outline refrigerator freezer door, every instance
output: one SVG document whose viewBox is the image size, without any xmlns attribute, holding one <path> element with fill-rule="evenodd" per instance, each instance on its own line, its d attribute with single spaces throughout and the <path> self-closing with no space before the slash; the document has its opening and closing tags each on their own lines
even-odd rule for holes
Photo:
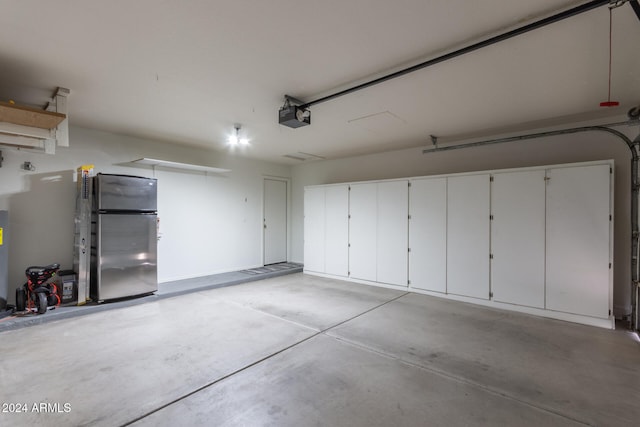
<svg viewBox="0 0 640 427">
<path fill-rule="evenodd" d="M 101 301 L 151 293 L 157 290 L 157 233 L 156 222 L 157 214 L 100 214 L 98 221 L 99 244 L 98 249 L 97 272 L 97 293 L 94 297 Z"/>
<path fill-rule="evenodd" d="M 99 174 L 96 176 L 97 182 L 97 209 L 102 211 L 106 210 L 127 211 L 142 211 L 153 212 L 157 211 L 157 179 L 120 175 Z"/>
</svg>

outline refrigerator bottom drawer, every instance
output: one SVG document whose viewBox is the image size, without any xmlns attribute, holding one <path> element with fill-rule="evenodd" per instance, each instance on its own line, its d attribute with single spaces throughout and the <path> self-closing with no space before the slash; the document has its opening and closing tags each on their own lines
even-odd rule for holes
<svg viewBox="0 0 640 427">
<path fill-rule="evenodd" d="M 104 268 L 100 270 L 100 283 L 98 295 L 99 300 L 108 300 L 128 297 L 152 293 L 157 291 L 157 282 L 156 265 L 142 266 L 123 268 Z"/>
</svg>

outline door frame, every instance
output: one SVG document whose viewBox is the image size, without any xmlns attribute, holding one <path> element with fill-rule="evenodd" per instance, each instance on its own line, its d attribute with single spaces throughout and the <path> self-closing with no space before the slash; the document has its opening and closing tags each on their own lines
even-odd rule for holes
<svg viewBox="0 0 640 427">
<path fill-rule="evenodd" d="M 285 210 L 286 214 L 286 236 L 285 240 L 286 250 L 286 262 L 289 262 L 290 258 L 290 252 L 291 244 L 290 240 L 291 236 L 291 178 L 268 175 L 263 175 L 262 186 L 262 212 L 260 225 L 261 233 L 261 262 L 264 267 L 265 263 L 265 253 L 266 247 L 264 227 L 266 195 L 265 187 L 266 183 L 266 180 L 279 181 L 284 182 L 286 186 L 286 206 Z"/>
</svg>

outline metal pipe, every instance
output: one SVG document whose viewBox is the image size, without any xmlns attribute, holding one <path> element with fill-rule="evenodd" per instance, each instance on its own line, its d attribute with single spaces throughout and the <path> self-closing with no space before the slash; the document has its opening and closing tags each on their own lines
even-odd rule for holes
<svg viewBox="0 0 640 427">
<path fill-rule="evenodd" d="M 638 221 L 638 207 L 640 191 L 640 183 L 638 179 L 639 170 L 638 151 L 640 147 L 640 134 L 633 140 L 632 155 L 635 154 L 632 158 L 632 183 L 631 211 L 632 229 L 632 283 L 631 300 L 632 308 L 630 320 L 631 329 L 638 331 L 640 327 L 638 313 L 638 294 L 640 291 L 640 271 L 638 266 L 640 254 L 640 233 Z"/>
<path fill-rule="evenodd" d="M 559 130 L 535 133 L 509 137 L 486 140 L 470 143 L 424 149 L 423 154 L 489 145 L 501 143 L 523 141 L 537 138 L 593 131 L 603 131 L 614 135 L 625 142 L 631 153 L 631 228 L 632 232 L 631 243 L 631 300 L 632 310 L 629 322 L 630 329 L 640 330 L 638 307 L 638 293 L 640 293 L 640 273 L 638 268 L 640 245 L 640 237 L 638 215 L 638 207 L 640 184 L 638 180 L 639 164 L 640 135 L 633 141 L 621 132 L 604 126 L 586 126 Z M 616 123 L 615 125 L 622 125 L 639 124 L 637 120 L 632 119 L 627 122 Z"/>
<path fill-rule="evenodd" d="M 423 154 L 434 152 L 455 150 L 458 149 L 476 147 L 501 143 L 520 141 L 539 138 L 542 137 L 562 135 L 590 131 L 602 131 L 614 134 L 625 142 L 632 152 L 632 157 L 636 160 L 638 159 L 638 155 L 633 148 L 634 142 L 625 135 L 618 131 L 604 126 L 584 126 L 586 127 L 573 128 L 529 134 L 515 136 L 468 143 L 441 147 L 436 147 L 429 149 L 424 149 Z M 627 122 L 622 122 L 626 124 Z"/>
<path fill-rule="evenodd" d="M 412 66 L 375 79 L 335 93 L 320 98 L 306 103 L 299 106 L 300 108 L 305 109 L 317 104 L 331 100 L 384 82 L 388 80 L 396 78 L 463 55 L 497 43 L 545 26 L 591 10 L 609 4 L 610 0 L 594 0 L 589 2 L 551 16 L 517 28 L 471 45 Z"/>
<path fill-rule="evenodd" d="M 638 18 L 639 20 L 640 18 L 640 5 L 638 2 L 638 0 L 630 0 L 629 2 L 634 11 Z"/>
<path fill-rule="evenodd" d="M 640 302 L 640 284 L 637 284 L 636 291 L 635 302 L 636 308 Z M 640 319 L 636 310 L 635 323 L 635 328 L 636 332 L 638 330 L 638 326 L 640 323 Z"/>
</svg>

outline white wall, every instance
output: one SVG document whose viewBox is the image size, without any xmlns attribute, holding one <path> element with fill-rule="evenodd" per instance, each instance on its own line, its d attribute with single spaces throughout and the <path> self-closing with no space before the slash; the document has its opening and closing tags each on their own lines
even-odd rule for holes
<svg viewBox="0 0 640 427">
<path fill-rule="evenodd" d="M 609 159 L 615 160 L 614 286 L 614 314 L 619 317 L 630 312 L 630 170 L 631 154 L 624 142 L 611 134 L 600 132 L 587 132 L 568 135 L 542 138 L 533 140 L 427 154 L 422 154 L 423 148 L 401 150 L 371 155 L 301 164 L 293 167 L 292 176 L 293 185 L 292 196 L 292 262 L 303 262 L 303 186 L 365 180 L 394 178 L 523 167 Z M 622 127 L 618 129 L 633 139 L 637 134 L 637 127 Z"/>
<path fill-rule="evenodd" d="M 262 265 L 262 234 L 263 182 L 264 176 L 290 177 L 290 167 L 240 158 L 229 154 L 79 128 L 70 128 L 70 148 L 58 148 L 54 156 L 0 147 L 5 159 L 0 171 L 0 209 L 9 210 L 11 238 L 9 253 L 9 301 L 13 301 L 14 289 L 24 282 L 24 271 L 27 266 L 60 262 L 63 269 L 72 268 L 74 220 L 76 191 L 75 170 L 82 164 L 95 164 L 95 172 L 128 174 L 158 178 L 158 208 L 160 220 L 159 263 L 158 270 L 160 282 L 243 269 Z M 232 170 L 224 174 L 183 171 L 127 165 L 129 161 L 143 157 L 157 158 L 179 162 L 209 165 Z M 25 160 L 35 164 L 36 171 L 30 172 L 19 169 Z"/>
</svg>

